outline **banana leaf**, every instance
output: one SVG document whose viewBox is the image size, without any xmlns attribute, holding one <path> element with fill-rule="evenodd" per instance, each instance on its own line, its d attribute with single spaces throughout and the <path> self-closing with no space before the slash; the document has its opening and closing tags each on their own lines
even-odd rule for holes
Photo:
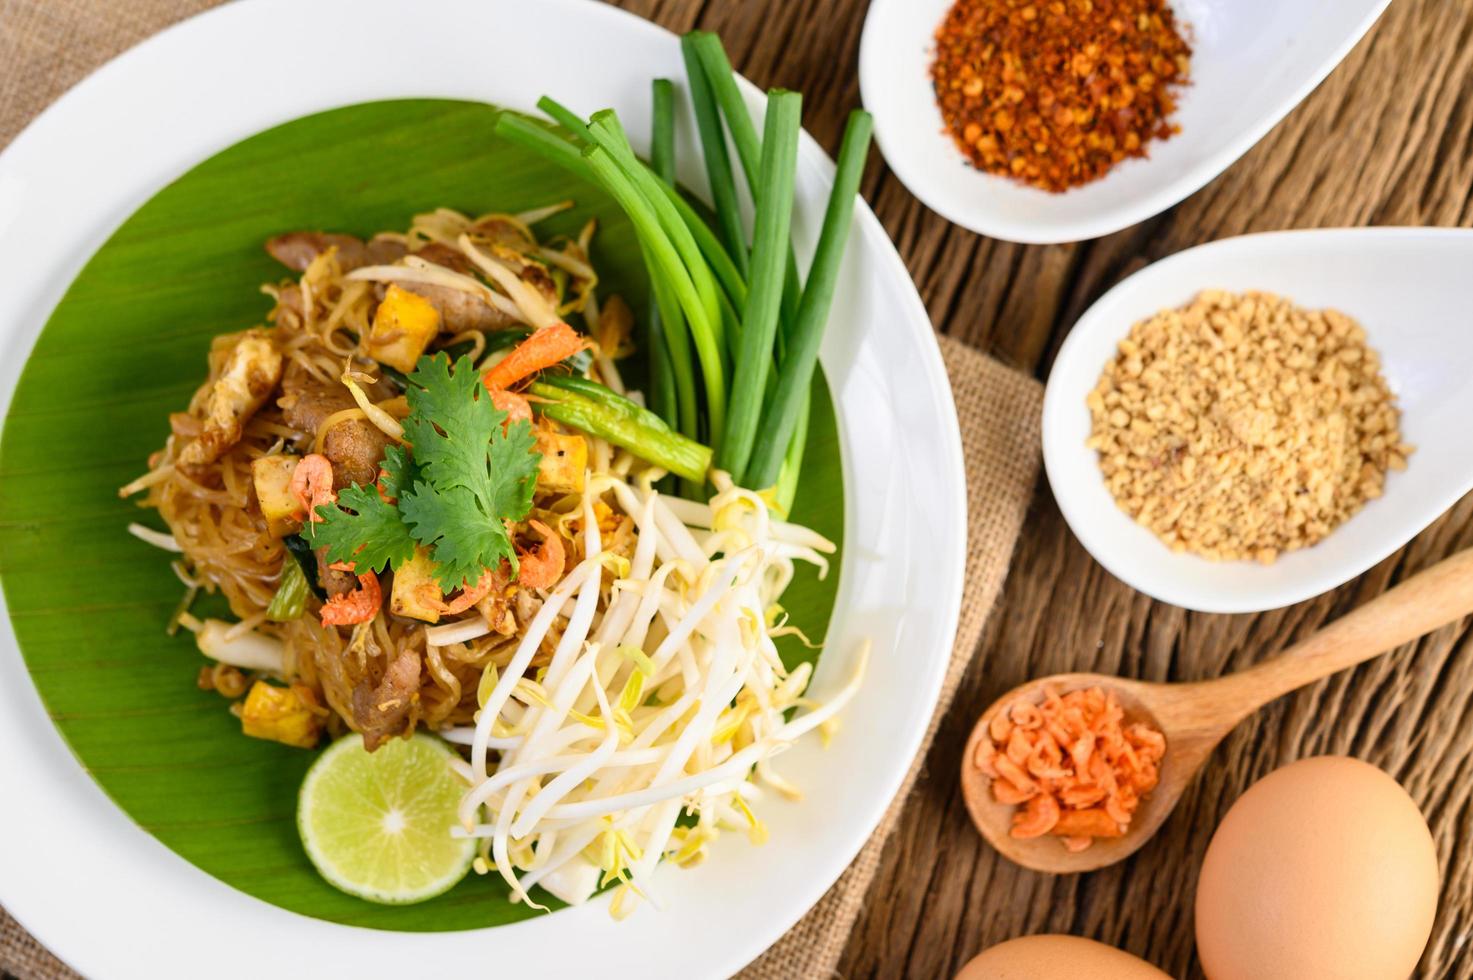
<svg viewBox="0 0 1473 980">
<path fill-rule="evenodd" d="M 571 197 L 577 205 L 540 226 L 543 234 L 574 233 L 592 215 L 600 222 L 593 255 L 604 295 L 618 291 L 642 317 L 647 282 L 632 229 L 611 200 L 491 133 L 500 109 L 458 101 L 404 100 L 357 105 L 302 118 L 246 139 L 184 173 L 131 216 L 87 264 L 48 321 L 24 370 L 0 437 L 0 578 L 24 660 L 52 719 L 86 770 L 130 817 L 184 859 L 234 887 L 285 909 L 335 922 L 402 931 L 460 930 L 506 923 L 540 913 L 510 902 L 498 878 L 473 876 L 442 897 L 416 906 L 380 907 L 337 892 L 316 874 L 302 850 L 295 825 L 296 792 L 314 753 L 244 737 L 225 700 L 194 685 L 202 659 L 188 635 L 166 636 L 165 625 L 182 594 L 165 554 L 125 533 L 134 520 L 163 529 L 157 515 L 118 498 L 117 489 L 146 470 L 146 458 L 166 439 L 168 412 L 182 410 L 203 376 L 211 336 L 261 323 L 271 303 L 258 286 L 289 275 L 262 251 L 267 237 L 296 229 L 359 233 L 406 229 L 412 215 L 444 205 L 469 213 L 522 211 Z M 839 541 L 843 522 L 842 474 L 832 404 L 820 378 L 796 519 Z M 837 566 L 825 582 L 805 569 L 784 599 L 792 621 L 814 639 L 824 636 L 837 585 Z M 816 655 L 789 636 L 780 645 L 790 664 Z"/>
</svg>

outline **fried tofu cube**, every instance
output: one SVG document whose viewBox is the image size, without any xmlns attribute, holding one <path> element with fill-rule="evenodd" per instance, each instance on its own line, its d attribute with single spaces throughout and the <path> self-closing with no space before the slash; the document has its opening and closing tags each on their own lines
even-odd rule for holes
<svg viewBox="0 0 1473 980">
<path fill-rule="evenodd" d="M 439 311 L 428 299 L 396 285 L 390 285 L 376 311 L 367 341 L 367 349 L 370 356 L 380 362 L 405 373 L 413 371 L 420 357 L 439 331 L 441 320 Z"/>
<path fill-rule="evenodd" d="M 287 454 L 275 454 L 260 457 L 252 462 L 252 477 L 257 498 L 271 534 L 278 539 L 299 531 L 301 524 L 301 504 L 289 488 L 298 463 L 298 457 Z"/>
<path fill-rule="evenodd" d="M 310 694 L 296 687 L 280 687 L 261 680 L 256 680 L 249 692 L 240 713 L 243 733 L 248 736 L 280 742 L 287 745 L 303 748 L 314 748 L 320 739 L 322 710 L 310 699 Z"/>
<path fill-rule="evenodd" d="M 563 434 L 543 429 L 536 433 L 536 449 L 541 455 L 538 483 L 543 490 L 558 493 L 583 493 L 584 479 L 588 463 L 588 446 L 585 437 L 575 434 Z"/>
<path fill-rule="evenodd" d="M 417 548 L 413 560 L 395 567 L 390 600 L 390 612 L 396 615 L 408 617 L 429 623 L 437 623 L 440 617 L 439 612 L 425 601 L 426 596 L 440 596 L 440 588 L 435 576 L 435 565 L 426 548 Z M 426 589 L 428 585 L 433 591 Z"/>
</svg>

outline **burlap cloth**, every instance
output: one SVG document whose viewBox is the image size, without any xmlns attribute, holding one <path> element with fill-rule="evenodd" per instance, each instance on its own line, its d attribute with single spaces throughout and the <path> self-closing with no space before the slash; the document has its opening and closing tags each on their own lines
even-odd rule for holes
<svg viewBox="0 0 1473 980">
<path fill-rule="evenodd" d="M 792 930 L 740 975 L 751 980 L 796 980 L 831 976 L 933 735 L 952 698 L 1002 584 L 1037 474 L 1041 388 L 1037 382 L 943 336 L 940 345 L 952 384 L 962 435 L 968 486 L 968 544 L 965 594 L 952 658 L 924 745 L 877 831 L 832 889 Z M 131 0 L 126 5 L 99 0 L 0 0 L 0 148 L 7 144 L 33 116 L 98 65 L 165 26 L 212 5 L 212 0 Z M 0 970 L 25 980 L 76 977 L 0 908 Z"/>
</svg>

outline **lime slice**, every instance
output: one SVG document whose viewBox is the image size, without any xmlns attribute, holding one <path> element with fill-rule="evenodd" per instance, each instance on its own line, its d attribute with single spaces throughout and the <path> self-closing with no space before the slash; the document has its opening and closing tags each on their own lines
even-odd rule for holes
<svg viewBox="0 0 1473 980">
<path fill-rule="evenodd" d="M 297 824 L 306 851 L 322 877 L 340 890 L 371 902 L 404 905 L 425 900 L 449 890 L 465 876 L 474 858 L 475 841 L 450 836 L 464 786 L 450 768 L 454 752 L 440 740 L 423 734 L 388 741 L 372 754 L 364 749 L 360 735 L 343 736 L 322 753 L 309 770 L 300 789 Z"/>
</svg>

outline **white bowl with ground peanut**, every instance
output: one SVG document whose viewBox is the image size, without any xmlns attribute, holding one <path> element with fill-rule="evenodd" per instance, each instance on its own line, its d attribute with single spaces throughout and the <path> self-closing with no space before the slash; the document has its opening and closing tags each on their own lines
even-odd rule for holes
<svg viewBox="0 0 1473 980">
<path fill-rule="evenodd" d="M 1046 471 L 1063 515 L 1088 551 L 1117 578 L 1163 601 L 1203 611 L 1238 612 L 1277 608 L 1332 589 L 1389 555 L 1473 487 L 1473 314 L 1465 295 L 1473 260 L 1473 231 L 1446 229 L 1350 229 L 1249 235 L 1188 250 L 1150 266 L 1119 284 L 1088 310 L 1068 335 L 1049 378 L 1042 425 Z"/>
</svg>

